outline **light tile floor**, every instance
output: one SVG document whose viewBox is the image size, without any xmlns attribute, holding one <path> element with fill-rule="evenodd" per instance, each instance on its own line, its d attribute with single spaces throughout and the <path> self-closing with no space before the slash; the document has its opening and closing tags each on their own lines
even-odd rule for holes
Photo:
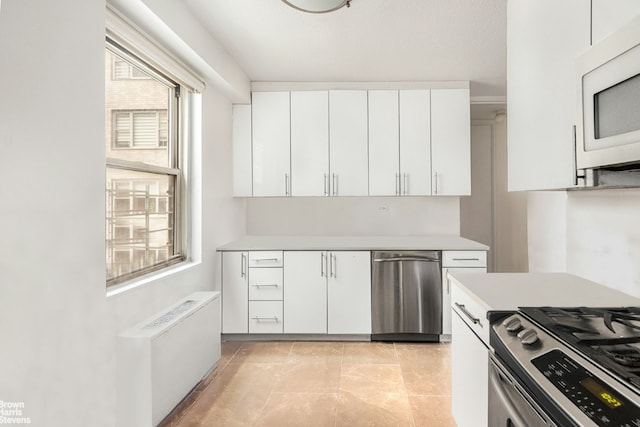
<svg viewBox="0 0 640 427">
<path fill-rule="evenodd" d="M 437 343 L 319 342 L 240 342 L 228 341 L 222 343 L 222 356 L 217 368 L 162 422 L 161 427 L 221 426 L 330 426 L 417 426 L 442 427 L 455 426 L 450 410 L 450 345 Z"/>
</svg>

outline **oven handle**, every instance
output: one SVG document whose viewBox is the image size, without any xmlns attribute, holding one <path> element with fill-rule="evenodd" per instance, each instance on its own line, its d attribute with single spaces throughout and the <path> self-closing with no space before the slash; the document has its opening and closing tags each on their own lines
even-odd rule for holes
<svg viewBox="0 0 640 427">
<path fill-rule="evenodd" d="M 513 404 L 510 398 L 506 394 L 502 382 L 508 381 L 517 393 L 520 394 L 515 385 L 507 378 L 503 380 L 495 361 L 491 360 L 489 372 L 489 379 L 500 400 L 504 405 L 504 407 L 509 413 L 514 425 L 522 426 L 526 426 L 527 424 L 522 418 Z"/>
</svg>

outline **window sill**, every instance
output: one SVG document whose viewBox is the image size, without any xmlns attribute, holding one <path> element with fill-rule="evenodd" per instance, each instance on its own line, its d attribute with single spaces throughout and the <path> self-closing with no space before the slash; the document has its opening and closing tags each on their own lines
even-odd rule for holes
<svg viewBox="0 0 640 427">
<path fill-rule="evenodd" d="M 190 269 L 200 264 L 200 261 L 195 261 L 187 260 L 173 265 L 161 270 L 150 273 L 144 276 L 139 277 L 126 282 L 121 283 L 111 286 L 106 289 L 106 297 L 108 298 L 123 294 L 130 291 L 150 284 L 164 278 Z"/>
</svg>

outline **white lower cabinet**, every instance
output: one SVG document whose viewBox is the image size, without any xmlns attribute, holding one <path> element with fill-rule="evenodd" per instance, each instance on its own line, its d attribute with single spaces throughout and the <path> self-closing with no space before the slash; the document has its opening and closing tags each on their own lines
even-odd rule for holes
<svg viewBox="0 0 640 427">
<path fill-rule="evenodd" d="M 367 251 L 336 251 L 329 253 L 328 304 L 328 334 L 371 334 L 371 253 Z"/>
<path fill-rule="evenodd" d="M 447 272 L 456 273 L 487 273 L 487 255 L 486 251 L 443 251 L 442 254 L 442 299 L 443 314 L 442 323 L 442 335 L 452 335 L 451 324 L 452 313 L 451 308 L 452 303 L 451 298 L 451 285 L 447 277 Z"/>
<path fill-rule="evenodd" d="M 452 337 L 451 354 L 452 374 L 451 381 L 452 413 L 458 427 L 487 427 L 488 421 L 488 349 L 463 320 L 455 310 L 452 317 Z"/>
<path fill-rule="evenodd" d="M 272 334 L 283 333 L 283 305 L 282 301 L 249 301 L 249 333 L 260 334 L 258 333 Z"/>
<path fill-rule="evenodd" d="M 222 252 L 222 333 L 233 334 L 240 334 L 248 332 L 248 252 Z"/>
<path fill-rule="evenodd" d="M 371 334 L 370 251 L 286 251 L 284 257 L 284 333 L 317 334 L 321 333 L 338 334 Z"/>
<path fill-rule="evenodd" d="M 284 296 L 284 316 L 285 320 L 284 333 L 327 333 L 327 264 L 326 260 L 327 252 L 323 251 L 286 251 L 284 255 L 284 281 L 286 285 Z"/>
</svg>

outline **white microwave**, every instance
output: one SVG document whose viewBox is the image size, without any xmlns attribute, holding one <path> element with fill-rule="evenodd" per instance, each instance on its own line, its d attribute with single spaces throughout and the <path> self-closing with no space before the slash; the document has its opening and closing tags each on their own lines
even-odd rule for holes
<svg viewBox="0 0 640 427">
<path fill-rule="evenodd" d="M 640 164 L 640 15 L 629 23 L 594 46 L 577 59 L 578 83 L 578 124 L 576 128 L 576 169 L 590 169 L 633 164 Z"/>
</svg>

